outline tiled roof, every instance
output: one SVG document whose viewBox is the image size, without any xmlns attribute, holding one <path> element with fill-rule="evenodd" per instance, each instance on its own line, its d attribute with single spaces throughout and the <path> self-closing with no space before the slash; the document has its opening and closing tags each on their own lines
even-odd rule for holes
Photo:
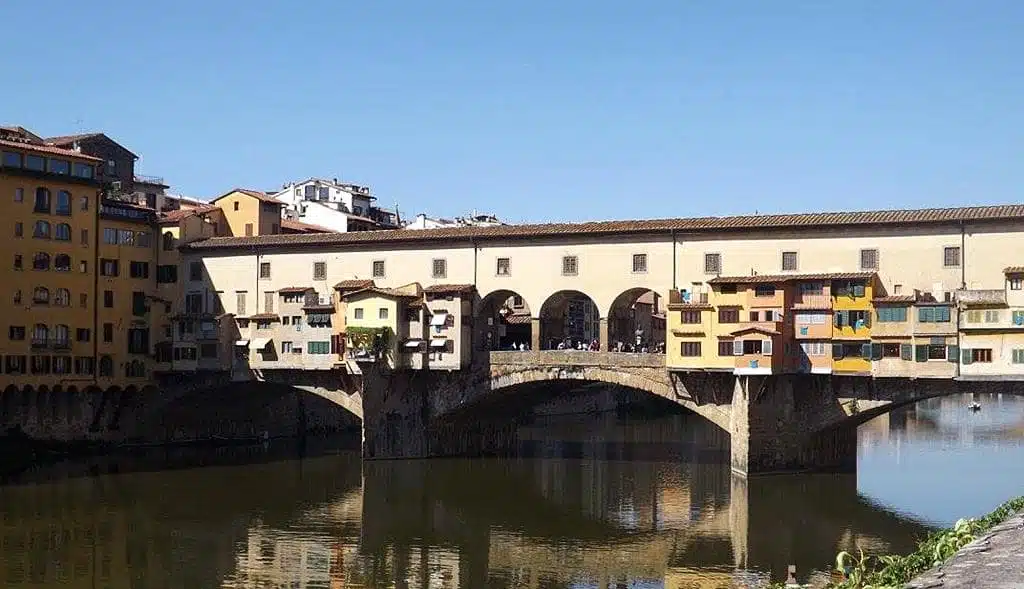
<svg viewBox="0 0 1024 589">
<path fill-rule="evenodd" d="M 746 333 L 759 333 L 767 335 L 780 335 L 780 332 L 762 327 L 756 326 L 751 326 L 743 328 L 731 332 L 731 335 L 740 335 Z"/>
<path fill-rule="evenodd" d="M 249 316 L 248 319 L 253 320 L 279 320 L 279 315 L 272 313 L 260 313 L 262 314 L 257 314 Z"/>
<path fill-rule="evenodd" d="M 190 244 L 192 249 L 204 249 L 261 246 L 341 245 L 348 244 L 414 242 L 469 239 L 487 240 L 572 235 L 644 234 L 656 233 L 754 230 L 814 227 L 868 226 L 1008 220 L 1024 220 L 1024 204 L 937 209 L 897 210 L 718 217 L 570 223 L 533 224 L 480 227 L 473 226 L 418 230 L 390 230 L 304 235 L 269 235 L 248 237 L 214 238 Z"/>
<path fill-rule="evenodd" d="M 1011 275 L 1024 274 L 1024 266 L 1012 266 L 1004 269 L 1004 274 Z"/>
<path fill-rule="evenodd" d="M 333 286 L 334 290 L 361 290 L 373 287 L 375 284 L 373 280 L 367 280 L 353 279 L 351 280 L 343 280 Z"/>
<path fill-rule="evenodd" d="M 473 284 L 439 284 L 425 287 L 424 292 L 429 295 L 432 294 L 462 294 L 470 292 L 475 288 Z"/>
<path fill-rule="evenodd" d="M 102 162 L 100 158 L 93 157 L 76 151 L 53 146 L 5 140 L 0 139 L 0 147 L 9 147 L 37 153 L 70 157 L 95 162 Z"/>
<path fill-rule="evenodd" d="M 284 203 L 273 198 L 262 191 L 240 188 L 235 188 L 220 196 L 210 201 L 211 204 L 216 202 L 236 192 L 250 196 L 264 202 L 282 206 Z M 244 239 L 253 239 L 251 238 L 241 238 Z"/>
<path fill-rule="evenodd" d="M 878 304 L 913 304 L 916 300 L 915 295 L 890 295 L 888 296 L 874 297 L 871 303 Z"/>
<path fill-rule="evenodd" d="M 680 310 L 709 310 L 713 309 L 713 306 L 707 303 L 689 303 L 679 302 L 677 303 L 669 303 L 667 306 L 668 309 L 673 311 Z"/>
<path fill-rule="evenodd" d="M 371 294 L 377 294 L 389 297 L 398 298 L 419 298 L 418 295 L 400 291 L 393 289 L 374 287 L 369 287 L 344 294 L 343 298 L 347 299 L 364 293 Z"/>
<path fill-rule="evenodd" d="M 108 136 L 101 132 L 86 133 L 73 135 L 51 137 L 44 140 L 47 144 L 62 147 L 70 146 L 77 141 L 102 137 L 129 153 L 135 157 L 139 157 L 119 143 Z"/>
<path fill-rule="evenodd" d="M 958 290 L 956 293 L 956 300 L 966 306 L 998 306 L 1006 304 L 1006 294 L 1004 289 L 987 289 L 985 290 Z"/>
<path fill-rule="evenodd" d="M 278 294 L 301 294 L 315 289 L 312 287 L 286 287 L 278 290 Z"/>
<path fill-rule="evenodd" d="M 282 219 L 280 225 L 283 232 L 288 231 L 298 233 L 331 233 L 335 231 L 321 226 L 301 222 L 289 219 Z"/>
<path fill-rule="evenodd" d="M 848 272 L 844 273 L 823 273 L 801 274 L 771 275 L 721 276 L 708 280 L 708 284 L 745 284 L 768 283 L 778 283 L 796 281 L 819 280 L 844 280 L 867 279 L 874 276 L 875 272 Z"/>
<path fill-rule="evenodd" d="M 533 318 L 528 314 L 511 314 L 504 319 L 507 324 L 530 324 Z"/>
<path fill-rule="evenodd" d="M 205 205 L 194 208 L 181 209 L 159 213 L 158 218 L 158 223 L 176 223 L 184 219 L 195 215 L 207 213 L 219 208 L 211 205 Z"/>
</svg>

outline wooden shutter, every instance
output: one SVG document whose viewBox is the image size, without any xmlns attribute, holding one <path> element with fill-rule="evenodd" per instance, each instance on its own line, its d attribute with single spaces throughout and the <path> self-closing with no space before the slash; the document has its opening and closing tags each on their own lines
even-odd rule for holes
<svg viewBox="0 0 1024 589">
<path fill-rule="evenodd" d="M 962 364 L 967 365 L 972 363 L 972 349 L 962 348 L 961 351 L 962 360 Z"/>
<path fill-rule="evenodd" d="M 733 355 L 739 356 L 743 355 L 743 340 L 733 340 Z"/>
<path fill-rule="evenodd" d="M 871 343 L 871 360 L 881 360 L 883 356 L 883 347 L 881 343 Z"/>
<path fill-rule="evenodd" d="M 947 361 L 954 363 L 958 362 L 959 358 L 959 349 L 957 345 L 948 345 L 947 348 Z"/>
<path fill-rule="evenodd" d="M 843 350 L 843 343 L 832 343 L 832 355 L 834 359 L 840 359 L 844 357 Z"/>
<path fill-rule="evenodd" d="M 900 353 L 901 360 L 904 360 L 908 361 L 913 360 L 913 348 L 912 344 L 901 344 Z"/>
<path fill-rule="evenodd" d="M 872 357 L 872 346 L 869 342 L 865 344 L 862 344 L 861 349 L 861 358 L 870 360 Z"/>
<path fill-rule="evenodd" d="M 773 343 L 771 339 L 765 339 L 762 343 L 762 354 L 766 356 L 771 356 L 773 351 Z"/>
<path fill-rule="evenodd" d="M 916 345 L 915 348 L 915 358 L 917 362 L 926 362 L 928 359 L 928 345 Z"/>
<path fill-rule="evenodd" d="M 864 327 L 870 327 L 872 323 L 872 311 L 868 310 L 864 312 Z"/>
</svg>

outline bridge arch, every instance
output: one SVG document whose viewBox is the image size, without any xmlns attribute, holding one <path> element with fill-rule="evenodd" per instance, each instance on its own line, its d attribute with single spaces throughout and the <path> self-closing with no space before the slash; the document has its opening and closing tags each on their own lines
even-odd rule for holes
<svg viewBox="0 0 1024 589">
<path fill-rule="evenodd" d="M 600 309 L 589 295 L 577 290 L 560 290 L 550 295 L 541 306 L 538 316 L 540 321 L 540 349 L 544 350 L 557 349 L 560 343 L 567 343 L 574 346 L 581 342 L 588 345 L 595 341 L 602 339 L 600 333 Z"/>
<path fill-rule="evenodd" d="M 534 316 L 524 297 L 514 290 L 500 289 L 487 294 L 479 302 L 476 322 L 478 350 L 510 350 L 514 346 L 518 348 L 519 344 L 532 345 L 532 320 Z"/>
<path fill-rule="evenodd" d="M 625 290 L 614 299 L 607 312 L 609 350 L 616 351 L 621 347 L 628 348 L 638 346 L 648 348 L 651 352 L 665 344 L 665 327 L 664 302 L 657 292 L 644 286 Z"/>
</svg>

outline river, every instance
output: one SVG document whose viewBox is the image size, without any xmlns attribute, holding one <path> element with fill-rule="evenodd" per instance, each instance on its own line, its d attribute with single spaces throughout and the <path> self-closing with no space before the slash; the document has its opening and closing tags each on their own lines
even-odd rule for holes
<svg viewBox="0 0 1024 589">
<path fill-rule="evenodd" d="M 907 551 L 917 538 L 962 516 L 984 513 L 1024 489 L 1024 398 L 981 396 L 982 411 L 969 413 L 965 396 L 929 400 L 876 419 L 859 428 L 858 475 L 810 475 L 736 479 L 728 472 L 728 437 L 693 415 L 672 415 L 656 419 L 618 416 L 538 418 L 519 432 L 533 459 L 360 462 L 357 452 L 336 450 L 329 441 L 309 445 L 302 460 L 286 444 L 205 452 L 160 450 L 133 460 L 113 457 L 40 468 L 0 485 L 0 586 L 11 588 L 353 588 L 357 587 L 442 588 L 711 588 L 753 585 L 796 564 L 802 580 L 823 575 L 838 550 Z"/>
</svg>

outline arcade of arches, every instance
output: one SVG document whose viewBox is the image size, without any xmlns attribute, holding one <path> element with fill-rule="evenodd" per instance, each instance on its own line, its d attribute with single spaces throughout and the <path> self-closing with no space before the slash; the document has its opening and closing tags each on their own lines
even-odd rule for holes
<svg viewBox="0 0 1024 589">
<path fill-rule="evenodd" d="M 530 309 L 522 296 L 512 290 L 501 290 L 490 293 L 480 301 L 478 319 L 478 340 L 481 349 L 496 350 L 544 350 L 567 349 L 599 351 L 641 352 L 660 353 L 664 351 L 665 331 L 665 308 L 661 297 L 651 289 L 637 288 L 620 293 L 605 314 L 587 294 L 573 290 L 561 290 L 550 295 L 536 312 Z"/>
</svg>

